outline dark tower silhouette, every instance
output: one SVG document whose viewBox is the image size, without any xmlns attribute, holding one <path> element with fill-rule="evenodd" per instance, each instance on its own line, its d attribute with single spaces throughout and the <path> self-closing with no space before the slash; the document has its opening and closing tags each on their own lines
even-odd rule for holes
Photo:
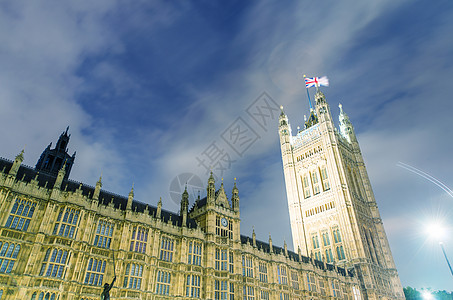
<svg viewBox="0 0 453 300">
<path fill-rule="evenodd" d="M 69 142 L 70 136 L 68 133 L 69 125 L 64 132 L 60 136 L 54 149 L 51 149 L 52 143 L 50 143 L 41 155 L 35 167 L 37 171 L 57 176 L 59 170 L 66 164 L 66 170 L 65 179 L 68 179 L 71 169 L 75 159 L 76 151 L 71 157 L 67 151 L 67 146 Z"/>
</svg>

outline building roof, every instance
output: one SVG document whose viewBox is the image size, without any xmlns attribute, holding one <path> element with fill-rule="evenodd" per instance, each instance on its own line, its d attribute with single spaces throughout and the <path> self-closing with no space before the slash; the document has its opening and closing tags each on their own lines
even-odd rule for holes
<svg viewBox="0 0 453 300">
<path fill-rule="evenodd" d="M 313 258 L 313 262 L 316 267 L 323 270 L 327 270 L 334 271 L 336 267 L 332 264 L 324 264 L 324 262 L 314 259 Z M 256 240 L 256 246 L 260 249 L 266 253 L 270 253 L 270 245 L 262 241 Z M 337 266 L 337 271 L 340 275 L 344 276 L 349 275 L 347 276 L 353 277 L 353 272 Z M 289 258 L 294 261 L 300 262 L 299 255 L 293 251 L 287 250 Z M 253 244 L 253 239 L 245 235 L 241 235 L 241 244 Z M 280 254 L 284 253 L 284 248 L 272 245 L 272 254 Z M 302 263 L 308 263 L 312 260 L 308 257 L 301 255 Z"/>
<path fill-rule="evenodd" d="M 16 178 L 26 183 L 30 183 L 32 180 L 36 180 L 39 187 L 51 189 L 55 183 L 57 177 L 46 173 L 38 172 L 37 170 L 29 166 L 21 165 L 18 171 Z M 99 204 L 107 205 L 113 202 L 115 208 L 125 211 L 127 205 L 128 197 L 123 196 L 103 190 L 101 190 L 99 197 Z M 62 181 L 61 190 L 70 192 L 74 192 L 80 188 L 82 191 L 82 195 L 89 197 L 93 195 L 95 188 L 92 186 L 68 179 Z M 147 206 L 149 211 L 149 215 L 156 216 L 157 207 L 135 200 L 132 201 L 132 211 L 142 213 L 144 213 Z M 178 214 L 162 209 L 161 212 L 161 219 L 163 222 L 167 222 L 171 219 L 173 225 L 178 226 L 182 226 L 182 217 Z M 12 167 L 13 161 L 4 158 L 0 158 L 0 170 L 7 174 Z M 196 221 L 188 217 L 187 220 L 186 226 L 190 228 L 197 228 L 197 224 Z"/>
</svg>

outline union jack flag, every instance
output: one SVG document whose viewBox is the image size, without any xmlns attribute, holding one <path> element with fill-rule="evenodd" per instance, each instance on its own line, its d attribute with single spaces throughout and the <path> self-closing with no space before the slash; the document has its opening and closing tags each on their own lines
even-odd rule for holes
<svg viewBox="0 0 453 300">
<path fill-rule="evenodd" d="M 315 86 L 329 86 L 329 81 L 327 77 L 325 76 L 321 77 L 305 78 L 306 89 L 307 88 Z"/>
</svg>

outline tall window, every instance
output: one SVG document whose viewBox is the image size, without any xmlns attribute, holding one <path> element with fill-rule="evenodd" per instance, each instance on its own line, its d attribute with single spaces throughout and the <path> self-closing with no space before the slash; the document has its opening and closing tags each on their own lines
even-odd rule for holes
<svg viewBox="0 0 453 300">
<path fill-rule="evenodd" d="M 160 258 L 162 260 L 172 262 L 172 260 L 174 249 L 174 243 L 175 243 L 173 239 L 166 237 L 162 237 L 161 243 Z"/>
<path fill-rule="evenodd" d="M 5 227 L 23 231 L 27 231 L 30 222 L 36 207 L 36 203 L 29 200 L 23 200 L 17 198 L 14 204 L 6 223 Z"/>
<path fill-rule="evenodd" d="M 323 234 L 322 232 L 323 243 L 324 247 L 329 246 L 330 244 L 330 240 L 328 232 L 324 232 Z"/>
<path fill-rule="evenodd" d="M 318 236 L 319 235 L 316 234 L 312 235 L 312 242 L 314 251 L 315 259 L 321 261 L 322 261 L 322 257 L 320 251 L 316 249 L 318 249 L 320 248 Z"/>
<path fill-rule="evenodd" d="M 228 260 L 227 262 L 228 256 L 228 251 L 225 249 L 216 248 L 215 253 L 215 269 L 217 270 L 224 271 L 228 271 L 227 266 Z"/>
<path fill-rule="evenodd" d="M 254 300 L 255 298 L 255 293 L 254 287 L 250 286 L 243 286 L 243 300 Z"/>
<path fill-rule="evenodd" d="M 304 175 L 302 179 L 304 194 L 304 198 L 309 198 L 311 196 L 310 193 L 310 189 L 309 180 L 307 175 Z"/>
<path fill-rule="evenodd" d="M 141 285 L 143 269 L 143 265 L 135 264 L 131 263 L 133 264 L 127 264 L 126 269 L 123 287 L 125 288 L 136 289 L 140 289 Z"/>
<path fill-rule="evenodd" d="M 287 285 L 288 283 L 287 270 L 286 266 L 284 266 L 278 265 L 277 267 L 278 283 L 280 284 Z"/>
<path fill-rule="evenodd" d="M 294 289 L 298 290 L 299 288 L 299 280 L 297 271 L 291 271 L 291 284 Z"/>
<path fill-rule="evenodd" d="M 280 300 L 289 300 L 289 294 L 280 292 Z"/>
<path fill-rule="evenodd" d="M 261 282 L 268 282 L 267 265 L 266 263 L 262 262 L 260 262 L 259 265 L 259 278 Z"/>
<path fill-rule="evenodd" d="M 141 253 L 146 253 L 146 248 L 148 237 L 148 230 L 142 227 L 138 226 L 133 228 L 130 246 L 130 251 L 133 251 Z"/>
<path fill-rule="evenodd" d="M 215 280 L 214 284 L 215 298 L 217 300 L 227 300 L 228 298 L 228 283 L 227 281 Z"/>
<path fill-rule="evenodd" d="M 54 277 L 59 278 L 64 278 L 65 274 L 65 267 L 69 262 L 70 254 L 68 251 L 59 249 L 48 249 L 44 258 L 40 272 L 40 276 Z"/>
<path fill-rule="evenodd" d="M 307 282 L 308 290 L 314 292 L 316 292 L 316 280 L 314 275 L 312 274 L 308 274 L 307 272 L 306 279 L 307 277 Z"/>
<path fill-rule="evenodd" d="M 313 247 L 314 249 L 318 249 L 319 247 L 319 243 L 318 236 L 319 235 L 316 234 L 312 235 L 312 241 Z"/>
<path fill-rule="evenodd" d="M 157 273 L 156 288 L 156 293 L 160 295 L 169 295 L 170 284 L 171 280 L 171 274 L 170 272 L 160 271 L 160 269 Z"/>
<path fill-rule="evenodd" d="M 96 234 L 94 242 L 94 245 L 100 247 L 109 249 L 111 244 L 113 234 L 114 224 L 106 221 L 104 220 L 100 220 L 97 227 Z"/>
<path fill-rule="evenodd" d="M 261 290 L 261 300 L 269 300 L 269 293 L 270 292 L 266 291 Z"/>
<path fill-rule="evenodd" d="M 333 234 L 335 243 L 339 243 L 343 240 L 341 240 L 340 230 L 338 228 L 334 228 L 333 230 Z"/>
<path fill-rule="evenodd" d="M 0 273 L 11 273 L 13 267 L 17 259 L 20 250 L 20 246 L 21 245 L 12 243 L 4 242 L 0 241 Z"/>
<path fill-rule="evenodd" d="M 320 192 L 319 181 L 317 172 L 316 170 L 311 173 L 311 174 L 313 186 L 313 191 L 314 195 L 319 194 Z"/>
<path fill-rule="evenodd" d="M 229 254 L 229 271 L 230 273 L 234 273 L 234 259 L 233 252 L 230 251 Z"/>
<path fill-rule="evenodd" d="M 248 256 L 242 255 L 242 264 L 243 276 L 249 277 L 253 278 L 253 263 L 252 258 Z"/>
<path fill-rule="evenodd" d="M 340 289 L 338 281 L 334 280 L 333 280 L 331 284 L 332 288 L 332 292 L 334 297 L 341 297 L 340 294 Z"/>
<path fill-rule="evenodd" d="M 337 256 L 338 260 L 342 260 L 345 259 L 345 255 L 344 250 L 342 245 L 336 247 Z"/>
<path fill-rule="evenodd" d="M 321 178 L 324 191 L 329 190 L 330 188 L 329 180 L 328 179 L 327 170 L 326 166 L 323 166 L 321 169 Z"/>
<path fill-rule="evenodd" d="M 357 179 L 357 176 L 355 171 L 353 171 L 353 174 L 356 187 L 357 191 L 357 194 L 360 196 L 358 197 L 362 197 L 361 191 L 359 183 Z"/>
<path fill-rule="evenodd" d="M 105 273 L 106 262 L 105 260 L 101 260 L 90 258 L 87 268 L 86 276 L 85 279 L 84 283 L 87 284 L 101 286 L 103 281 L 104 271 Z"/>
<path fill-rule="evenodd" d="M 199 265 L 201 265 L 202 245 L 202 243 L 193 241 L 190 241 L 188 246 L 189 246 L 188 260 L 188 264 Z"/>
<path fill-rule="evenodd" d="M 234 283 L 229 283 L 230 290 L 229 291 L 229 300 L 234 300 Z"/>
<path fill-rule="evenodd" d="M 327 263 L 329 263 L 333 262 L 333 257 L 331 248 L 329 248 L 325 250 L 326 259 Z"/>
<path fill-rule="evenodd" d="M 77 222 L 79 217 L 79 211 L 69 207 L 61 208 L 53 231 L 53 235 L 57 235 L 71 238 L 75 237 L 75 231 L 77 226 Z"/>
<path fill-rule="evenodd" d="M 319 287 L 320 292 L 322 296 L 326 296 L 326 291 L 325 286 L 326 288 L 324 280 L 321 277 L 318 281 Z"/>
<path fill-rule="evenodd" d="M 187 297 L 196 298 L 200 298 L 200 276 L 196 275 L 187 275 L 186 279 L 186 295 Z"/>
</svg>

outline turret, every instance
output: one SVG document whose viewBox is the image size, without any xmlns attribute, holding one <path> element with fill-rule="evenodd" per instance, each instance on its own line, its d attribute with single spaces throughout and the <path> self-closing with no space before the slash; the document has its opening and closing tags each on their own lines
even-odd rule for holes
<svg viewBox="0 0 453 300">
<path fill-rule="evenodd" d="M 182 195 L 181 203 L 180 214 L 182 217 L 182 226 L 186 226 L 187 222 L 187 217 L 189 202 L 189 195 L 187 191 L 187 184 Z"/>
<path fill-rule="evenodd" d="M 239 193 L 238 189 L 236 185 L 236 179 L 235 177 L 234 186 L 232 192 L 232 208 L 235 212 L 239 212 L 239 199 L 240 201 L 238 194 Z"/>
<path fill-rule="evenodd" d="M 157 206 L 156 217 L 157 219 L 161 219 L 162 202 L 162 198 L 160 198 Z"/>
<path fill-rule="evenodd" d="M 279 133 L 281 141 L 281 142 L 285 141 L 288 142 L 290 141 L 291 131 L 288 118 L 286 114 L 284 113 L 283 106 L 280 106 L 281 112 L 279 118 Z"/>
<path fill-rule="evenodd" d="M 9 175 L 14 176 L 16 176 L 20 166 L 24 159 L 23 153 L 24 155 L 24 149 L 16 156 L 12 166 L 9 172 Z"/>
<path fill-rule="evenodd" d="M 97 201 L 99 198 L 100 192 L 102 185 L 102 174 L 96 184 L 92 199 Z"/>
<path fill-rule="evenodd" d="M 134 196 L 134 186 L 133 184 L 130 192 L 128 195 L 128 197 L 126 209 L 128 210 L 132 210 L 132 204 Z"/>
<path fill-rule="evenodd" d="M 288 255 L 287 244 L 285 239 L 284 241 L 284 254 L 287 258 Z"/>
<path fill-rule="evenodd" d="M 212 172 L 211 170 L 210 176 L 208 180 L 207 191 L 207 201 L 210 202 L 215 200 L 215 180 Z"/>
<path fill-rule="evenodd" d="M 62 168 L 59 171 L 54 185 L 53 189 L 60 189 L 64 178 L 65 178 L 66 172 L 66 164 L 63 164 Z"/>
<path fill-rule="evenodd" d="M 339 118 L 339 122 L 340 132 L 343 137 L 348 140 L 349 144 L 357 140 L 355 135 L 353 126 L 349 119 L 348 115 L 343 111 L 342 106 L 343 105 L 339 104 L 340 112 Z"/>
<path fill-rule="evenodd" d="M 326 100 L 326 98 L 324 94 L 319 90 L 318 89 L 315 95 L 316 105 L 316 114 L 319 122 L 324 122 L 329 121 L 331 122 L 332 120 L 330 112 L 330 108 Z"/>
<path fill-rule="evenodd" d="M 273 253 L 273 249 L 271 236 L 269 233 L 269 243 L 270 253 Z"/>
<path fill-rule="evenodd" d="M 256 241 L 256 236 L 254 228 L 253 229 L 252 235 L 253 247 L 256 247 L 257 246 Z"/>
<path fill-rule="evenodd" d="M 67 133 L 69 128 L 68 126 L 65 131 L 61 134 L 58 140 L 54 149 L 51 149 L 52 142 L 45 148 L 40 157 L 35 167 L 35 170 L 40 172 L 49 174 L 55 176 L 57 175 L 59 170 L 62 168 L 63 164 L 66 164 L 65 170 L 66 172 L 65 179 L 68 179 L 70 174 L 71 169 L 74 162 L 76 153 L 74 153 L 71 157 L 68 153 L 67 148 L 71 135 Z"/>
</svg>

